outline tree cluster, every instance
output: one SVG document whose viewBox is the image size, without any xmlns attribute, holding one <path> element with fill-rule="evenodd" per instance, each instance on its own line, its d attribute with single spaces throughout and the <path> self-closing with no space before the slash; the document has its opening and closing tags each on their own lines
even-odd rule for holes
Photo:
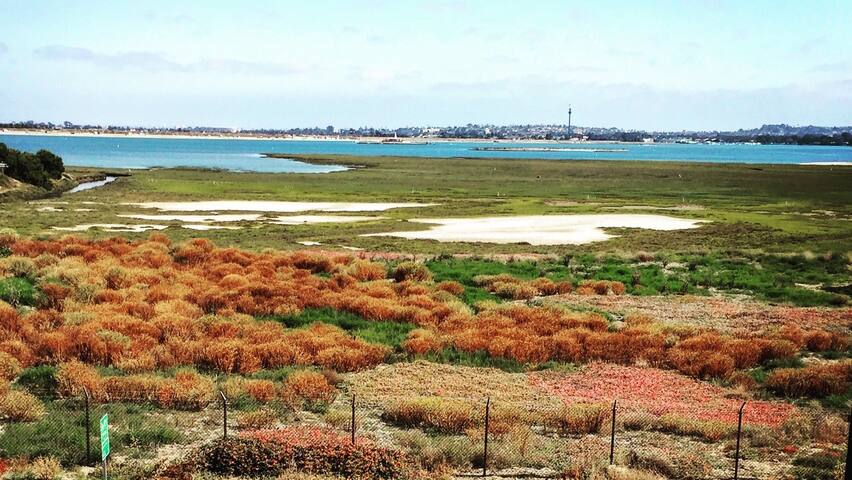
<svg viewBox="0 0 852 480">
<path fill-rule="evenodd" d="M 53 153 L 43 149 L 34 154 L 9 148 L 4 144 L 0 142 L 0 163 L 6 163 L 5 174 L 22 182 L 34 185 L 48 189 L 52 188 L 51 179 L 60 179 L 64 171 L 64 166 L 61 158 Z"/>
</svg>

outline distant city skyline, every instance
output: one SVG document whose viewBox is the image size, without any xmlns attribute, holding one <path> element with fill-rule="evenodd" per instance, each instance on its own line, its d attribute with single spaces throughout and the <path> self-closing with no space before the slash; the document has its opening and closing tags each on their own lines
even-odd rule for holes
<svg viewBox="0 0 852 480">
<path fill-rule="evenodd" d="M 573 125 L 642 130 L 738 130 L 774 124 L 841 126 L 852 124 L 852 11 L 846 1 L 778 2 L 693 1 L 603 2 L 541 1 L 523 5 L 508 1 L 378 1 L 365 4 L 331 0 L 308 2 L 110 2 L 0 1 L 5 21 L 0 36 L 0 122 L 25 120 L 142 126 L 214 126 L 243 129 L 286 128 L 333 125 L 337 128 L 464 125 L 567 124 L 569 104 L 573 109 Z"/>
</svg>

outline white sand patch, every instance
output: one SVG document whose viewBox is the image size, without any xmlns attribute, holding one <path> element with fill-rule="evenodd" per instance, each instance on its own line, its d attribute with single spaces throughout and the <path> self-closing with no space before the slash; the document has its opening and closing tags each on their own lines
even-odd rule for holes
<svg viewBox="0 0 852 480">
<path fill-rule="evenodd" d="M 94 211 L 94 209 L 84 208 L 75 208 L 77 209 L 73 209 L 73 211 L 78 212 L 90 212 Z"/>
<path fill-rule="evenodd" d="M 852 166 L 852 162 L 846 161 L 836 161 L 832 162 L 810 162 L 800 163 L 797 165 L 827 166 Z"/>
<path fill-rule="evenodd" d="M 296 243 L 306 246 L 317 246 L 322 245 L 321 242 L 311 241 L 297 241 Z"/>
<path fill-rule="evenodd" d="M 60 212 L 64 211 L 62 209 L 51 206 L 44 206 L 36 209 L 36 211 L 41 212 Z"/>
<path fill-rule="evenodd" d="M 135 224 L 131 225 L 127 224 L 84 224 L 71 227 L 51 227 L 52 229 L 60 231 L 80 232 L 92 229 L 97 229 L 109 232 L 131 232 L 138 233 L 153 230 L 163 230 L 168 227 L 165 225 L 155 225 Z"/>
<path fill-rule="evenodd" d="M 212 225 L 206 224 L 182 224 L 181 227 L 193 230 L 203 231 L 212 230 L 238 230 L 242 228 L 238 226 Z"/>
<path fill-rule="evenodd" d="M 436 204 L 412 203 L 369 203 L 347 202 L 298 202 L 276 201 L 198 201 L 194 202 L 158 202 L 130 203 L 124 204 L 147 208 L 154 208 L 163 211 L 180 211 L 184 212 L 197 211 L 246 211 L 284 213 L 291 213 L 311 211 L 340 212 L 372 212 L 383 211 L 396 208 L 410 208 L 434 206 Z"/>
<path fill-rule="evenodd" d="M 130 214 L 122 214 L 117 216 L 119 217 L 153 221 L 176 221 L 194 223 L 223 222 L 256 221 L 262 215 L 258 214 L 217 214 L 195 215 L 170 215 L 166 214 L 162 215 Z"/>
<path fill-rule="evenodd" d="M 363 236 L 392 236 L 413 239 L 429 239 L 444 242 L 477 242 L 506 244 L 511 243 L 525 243 L 536 245 L 582 244 L 606 240 L 615 236 L 604 232 L 602 228 L 638 228 L 658 230 L 677 230 L 697 227 L 702 221 L 658 215 L 603 214 L 601 215 L 551 215 L 500 217 L 425 219 L 409 220 L 413 222 L 435 224 L 429 230 L 392 232 L 369 234 Z"/>
<path fill-rule="evenodd" d="M 355 247 L 350 246 L 338 245 L 338 247 L 348 250 L 353 251 L 362 251 L 365 249 L 361 248 Z"/>
<path fill-rule="evenodd" d="M 283 225 L 298 225 L 305 224 L 328 223 L 343 223 L 379 220 L 387 217 L 377 216 L 354 216 L 312 215 L 302 215 L 298 216 L 280 216 L 276 217 L 269 223 Z"/>
</svg>

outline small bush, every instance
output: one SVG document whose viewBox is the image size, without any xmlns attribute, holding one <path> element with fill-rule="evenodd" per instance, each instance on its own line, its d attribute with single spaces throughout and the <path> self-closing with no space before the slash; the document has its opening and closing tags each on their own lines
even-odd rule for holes
<svg viewBox="0 0 852 480">
<path fill-rule="evenodd" d="M 481 423 L 480 416 L 473 405 L 464 401 L 431 397 L 400 400 L 388 405 L 382 415 L 383 419 L 398 426 L 409 428 L 421 428 L 442 433 L 461 434 L 467 430 L 476 427 Z"/>
<path fill-rule="evenodd" d="M 432 436 L 415 430 L 399 432 L 395 435 L 396 442 L 404 450 L 408 452 L 411 457 L 417 461 L 420 467 L 430 472 L 441 473 L 459 468 L 468 469 L 472 467 L 476 458 L 481 455 L 481 446 L 467 436 L 457 437 L 448 437 Z"/>
<path fill-rule="evenodd" d="M 407 339 L 401 345 L 403 350 L 413 355 L 422 355 L 431 352 L 437 352 L 441 350 L 445 347 L 444 343 L 436 333 L 430 330 L 424 329 L 415 329 L 410 332 Z"/>
<path fill-rule="evenodd" d="M 16 359 L 7 353 L 0 351 L 0 379 L 7 380 L 12 380 L 20 374 L 21 370 L 20 362 Z"/>
<path fill-rule="evenodd" d="M 262 408 L 257 410 L 248 412 L 241 413 L 237 419 L 239 428 L 246 430 L 268 429 L 274 426 L 278 420 L 278 415 L 274 410 L 267 408 Z"/>
<path fill-rule="evenodd" d="M 773 371 L 766 379 L 766 386 L 775 393 L 788 397 L 814 397 L 819 398 L 846 392 L 849 388 L 852 377 L 852 361 L 834 364 L 822 365 L 811 365 L 800 369 L 792 368 L 784 368 Z"/>
<path fill-rule="evenodd" d="M 610 409 L 608 405 L 600 404 L 589 404 L 579 403 L 565 406 L 561 409 L 552 413 L 547 420 L 550 426 L 564 433 L 577 434 L 587 434 L 600 432 L 602 428 L 610 417 Z"/>
<path fill-rule="evenodd" d="M 303 408 L 314 409 L 322 408 L 330 403 L 336 395 L 336 390 L 322 373 L 306 370 L 293 372 L 285 381 L 282 394 L 285 400 L 295 409 Z"/>
<path fill-rule="evenodd" d="M 464 287 L 461 283 L 454 281 L 444 281 L 436 285 L 436 289 L 447 292 L 455 296 L 459 297 L 463 295 L 465 291 Z"/>
<path fill-rule="evenodd" d="M 21 422 L 30 422 L 38 420 L 44 416 L 45 410 L 41 402 L 34 396 L 26 392 L 15 390 L 11 390 L 0 396 L 0 417 L 8 421 Z"/>
<path fill-rule="evenodd" d="M 39 365 L 22 370 L 19 375 L 16 383 L 21 387 L 39 396 L 49 396 L 55 394 L 57 389 L 56 372 L 56 367 L 49 365 Z"/>
<path fill-rule="evenodd" d="M 200 468 L 216 474 L 254 477 L 275 475 L 294 470 L 310 474 L 340 475 L 349 478 L 372 480 L 405 478 L 408 467 L 407 462 L 400 452 L 380 447 L 363 440 L 353 445 L 348 437 L 326 429 L 302 427 L 289 427 L 281 430 L 260 430 L 243 434 L 239 437 L 231 437 L 220 440 L 202 448 L 197 456 Z"/>
<path fill-rule="evenodd" d="M 391 275 L 394 280 L 398 282 L 408 281 L 427 282 L 432 280 L 432 274 L 424 264 L 408 261 L 399 264 L 395 267 Z"/>
<path fill-rule="evenodd" d="M 58 478 L 61 472 L 61 466 L 58 460 L 53 457 L 44 456 L 36 458 L 30 462 L 20 461 L 11 464 L 3 477 L 4 479 L 15 480 L 54 480 Z"/>
</svg>

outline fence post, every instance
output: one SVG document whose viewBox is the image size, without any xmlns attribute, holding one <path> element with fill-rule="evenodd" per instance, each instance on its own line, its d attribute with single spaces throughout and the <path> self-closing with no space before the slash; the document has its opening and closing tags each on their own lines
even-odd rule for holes
<svg viewBox="0 0 852 480">
<path fill-rule="evenodd" d="M 353 393 L 351 401 L 351 442 L 354 446 L 355 442 L 356 428 L 356 421 L 355 408 L 356 397 Z"/>
<path fill-rule="evenodd" d="M 851 407 L 849 418 L 849 426 L 847 440 L 847 447 L 846 462 L 844 471 L 845 475 L 844 478 L 849 478 L 852 474 L 852 469 L 850 469 L 850 458 L 852 458 L 852 409 Z"/>
<path fill-rule="evenodd" d="M 487 397 L 486 404 L 485 412 L 484 433 L 484 446 L 483 467 L 482 476 L 485 477 L 487 476 L 488 457 L 488 441 L 489 431 L 490 409 L 490 397 Z"/>
<path fill-rule="evenodd" d="M 739 410 L 738 417 L 738 424 L 736 446 L 735 457 L 735 461 L 734 480 L 738 479 L 739 458 L 740 454 L 740 446 L 742 427 L 743 412 L 747 402 L 743 402 Z"/>
<path fill-rule="evenodd" d="M 610 465 L 614 465 L 614 449 L 615 439 L 616 417 L 617 399 L 614 399 L 612 407 L 611 435 L 610 456 L 609 461 Z"/>
<path fill-rule="evenodd" d="M 224 393 L 220 390 L 220 395 L 222 400 L 223 412 L 223 437 L 227 437 L 228 433 L 227 426 L 227 399 Z"/>
<path fill-rule="evenodd" d="M 90 410 L 90 395 L 88 389 L 84 387 L 85 401 L 85 419 L 86 441 L 86 452 L 85 456 L 87 465 L 91 465 L 91 433 Z"/>
</svg>

